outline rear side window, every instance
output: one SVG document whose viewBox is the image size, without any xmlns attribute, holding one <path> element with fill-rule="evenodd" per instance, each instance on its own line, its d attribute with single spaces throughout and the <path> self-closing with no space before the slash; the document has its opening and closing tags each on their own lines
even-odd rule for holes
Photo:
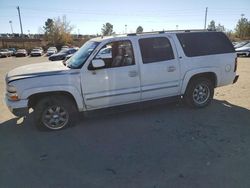
<svg viewBox="0 0 250 188">
<path fill-rule="evenodd" d="M 165 37 L 156 37 L 152 38 L 149 38 L 139 39 L 139 43 L 141 52 L 142 58 L 144 64 L 157 62 L 169 60 L 174 59 L 174 55 L 173 52 L 169 39 Z"/>
<path fill-rule="evenodd" d="M 233 53 L 235 52 L 234 48 L 229 40 L 226 35 L 220 32 L 198 32 L 194 33 L 182 33 L 176 34 L 178 39 L 179 40 L 182 47 L 186 56 L 190 57 L 199 56 L 209 55 L 218 54 L 229 53 Z"/>
</svg>

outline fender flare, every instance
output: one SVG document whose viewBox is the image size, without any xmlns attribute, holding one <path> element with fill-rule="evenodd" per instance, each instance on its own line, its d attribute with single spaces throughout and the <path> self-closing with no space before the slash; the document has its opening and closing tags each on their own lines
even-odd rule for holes
<svg viewBox="0 0 250 188">
<path fill-rule="evenodd" d="M 78 89 L 72 86 L 66 85 L 59 85 L 61 86 L 45 87 L 39 87 L 27 89 L 21 93 L 21 98 L 27 99 L 32 95 L 44 93 L 57 92 L 66 92 L 72 95 L 75 100 L 77 106 L 80 112 L 86 109 L 85 107 L 81 93 Z"/>
<path fill-rule="evenodd" d="M 220 81 L 219 79 L 221 76 L 221 70 L 217 67 L 203 67 L 205 68 L 201 68 L 187 71 L 184 76 L 183 79 L 181 89 L 181 94 L 182 96 L 185 92 L 189 82 L 192 77 L 198 74 L 207 73 L 214 73 L 216 77 L 216 80 L 217 84 L 215 85 L 219 85 Z"/>
</svg>

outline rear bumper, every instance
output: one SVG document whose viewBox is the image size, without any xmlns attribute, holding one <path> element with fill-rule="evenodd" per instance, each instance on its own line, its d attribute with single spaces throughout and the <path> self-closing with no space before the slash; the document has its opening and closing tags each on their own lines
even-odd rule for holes
<svg viewBox="0 0 250 188">
<path fill-rule="evenodd" d="M 14 56 L 19 57 L 23 57 L 27 55 L 25 54 L 17 54 Z"/>
<path fill-rule="evenodd" d="M 236 75 L 233 81 L 233 84 L 237 82 L 239 77 L 239 75 Z"/>
</svg>

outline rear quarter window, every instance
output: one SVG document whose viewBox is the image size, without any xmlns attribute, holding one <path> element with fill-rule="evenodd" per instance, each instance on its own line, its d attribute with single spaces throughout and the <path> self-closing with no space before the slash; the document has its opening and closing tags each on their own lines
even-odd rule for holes
<svg viewBox="0 0 250 188">
<path fill-rule="evenodd" d="M 194 33 L 182 33 L 176 34 L 179 41 L 183 49 L 186 56 L 191 57 L 209 55 L 219 54 L 230 53 L 234 53 L 235 51 L 233 46 L 225 34 L 221 32 L 196 32 Z"/>
</svg>

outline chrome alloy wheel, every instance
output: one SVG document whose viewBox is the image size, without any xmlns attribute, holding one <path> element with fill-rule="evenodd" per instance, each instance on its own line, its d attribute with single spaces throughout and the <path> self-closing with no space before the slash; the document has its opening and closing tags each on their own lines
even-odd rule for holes
<svg viewBox="0 0 250 188">
<path fill-rule="evenodd" d="M 50 106 L 43 112 L 42 117 L 42 121 L 44 125 L 50 129 L 56 130 L 59 129 L 63 128 L 68 122 L 69 120 L 69 113 L 61 106 Z"/>
<path fill-rule="evenodd" d="M 205 103 L 206 103 L 209 98 L 210 94 L 210 91 L 208 86 L 204 84 L 198 84 L 195 88 L 193 92 L 193 98 L 194 102 L 200 105 L 201 105 Z"/>
</svg>

